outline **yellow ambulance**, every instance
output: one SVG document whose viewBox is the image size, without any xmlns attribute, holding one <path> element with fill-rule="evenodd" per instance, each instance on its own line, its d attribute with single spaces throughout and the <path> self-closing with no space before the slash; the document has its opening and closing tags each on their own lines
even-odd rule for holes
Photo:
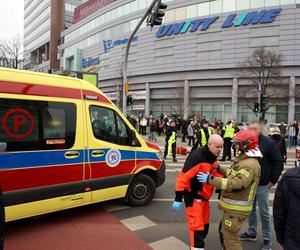
<svg viewBox="0 0 300 250">
<path fill-rule="evenodd" d="M 124 197 L 130 205 L 144 205 L 153 199 L 156 188 L 163 184 L 165 180 L 165 166 L 158 147 L 146 141 L 139 135 L 120 111 L 100 90 L 88 82 L 75 78 L 25 71 L 0 68 L 0 186 L 3 192 L 6 212 L 6 221 L 10 221 L 60 210 L 113 199 Z"/>
</svg>

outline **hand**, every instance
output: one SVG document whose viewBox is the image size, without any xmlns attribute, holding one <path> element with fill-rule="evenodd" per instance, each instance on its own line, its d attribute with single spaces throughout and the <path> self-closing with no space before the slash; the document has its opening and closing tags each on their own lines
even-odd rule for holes
<svg viewBox="0 0 300 250">
<path fill-rule="evenodd" d="M 217 165 L 213 167 L 213 169 L 218 171 L 219 173 L 220 169 L 220 165 Z"/>
<path fill-rule="evenodd" d="M 270 182 L 267 184 L 268 188 L 269 189 L 270 189 L 274 186 L 276 185 L 271 182 Z"/>
<path fill-rule="evenodd" d="M 172 209 L 176 212 L 180 212 L 182 207 L 182 202 L 180 202 L 174 201 L 172 205 Z"/>
<path fill-rule="evenodd" d="M 207 183 L 208 181 L 208 176 L 210 175 L 202 172 L 200 172 L 197 174 L 197 178 L 199 182 L 203 183 Z"/>
<path fill-rule="evenodd" d="M 283 244 L 280 244 L 282 250 L 284 250 L 284 248 Z"/>
</svg>

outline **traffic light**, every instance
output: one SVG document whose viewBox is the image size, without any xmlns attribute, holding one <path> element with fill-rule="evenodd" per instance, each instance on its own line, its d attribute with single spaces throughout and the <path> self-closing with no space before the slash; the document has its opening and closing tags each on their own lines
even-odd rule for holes
<svg viewBox="0 0 300 250">
<path fill-rule="evenodd" d="M 260 103 L 256 102 L 254 104 L 254 112 L 257 113 L 259 112 L 259 104 Z"/>
<path fill-rule="evenodd" d="M 126 102 L 126 106 L 131 106 L 133 103 L 133 99 L 131 95 L 128 95 L 127 98 Z"/>
<path fill-rule="evenodd" d="M 261 112 L 263 112 L 267 110 L 268 109 L 267 106 L 268 100 L 268 96 L 262 95 L 261 95 L 261 103 L 260 104 L 261 108 Z"/>
<path fill-rule="evenodd" d="M 152 27 L 158 24 L 158 26 L 162 24 L 163 18 L 165 16 L 165 12 L 161 10 L 163 10 L 167 8 L 167 4 L 162 3 L 161 0 L 159 0 L 155 6 L 152 14 L 151 15 L 150 19 L 150 23 L 147 23 Z"/>
</svg>

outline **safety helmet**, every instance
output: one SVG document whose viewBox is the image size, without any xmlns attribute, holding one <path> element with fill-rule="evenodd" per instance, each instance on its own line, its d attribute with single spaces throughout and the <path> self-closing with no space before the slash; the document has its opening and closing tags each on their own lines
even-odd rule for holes
<svg viewBox="0 0 300 250">
<path fill-rule="evenodd" d="M 239 145 L 240 150 L 244 151 L 245 152 L 258 148 L 259 144 L 258 143 L 258 137 L 255 132 L 248 130 L 243 130 L 239 132 L 238 132 L 234 138 L 232 139 L 233 143 L 238 143 Z"/>
</svg>

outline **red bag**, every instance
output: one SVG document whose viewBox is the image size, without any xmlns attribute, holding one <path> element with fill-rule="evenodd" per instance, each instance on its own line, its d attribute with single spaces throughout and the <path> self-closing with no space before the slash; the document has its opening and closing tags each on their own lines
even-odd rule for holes
<svg viewBox="0 0 300 250">
<path fill-rule="evenodd" d="M 185 155 L 189 152 L 188 151 L 185 147 L 177 147 L 176 150 L 176 154 Z"/>
</svg>

